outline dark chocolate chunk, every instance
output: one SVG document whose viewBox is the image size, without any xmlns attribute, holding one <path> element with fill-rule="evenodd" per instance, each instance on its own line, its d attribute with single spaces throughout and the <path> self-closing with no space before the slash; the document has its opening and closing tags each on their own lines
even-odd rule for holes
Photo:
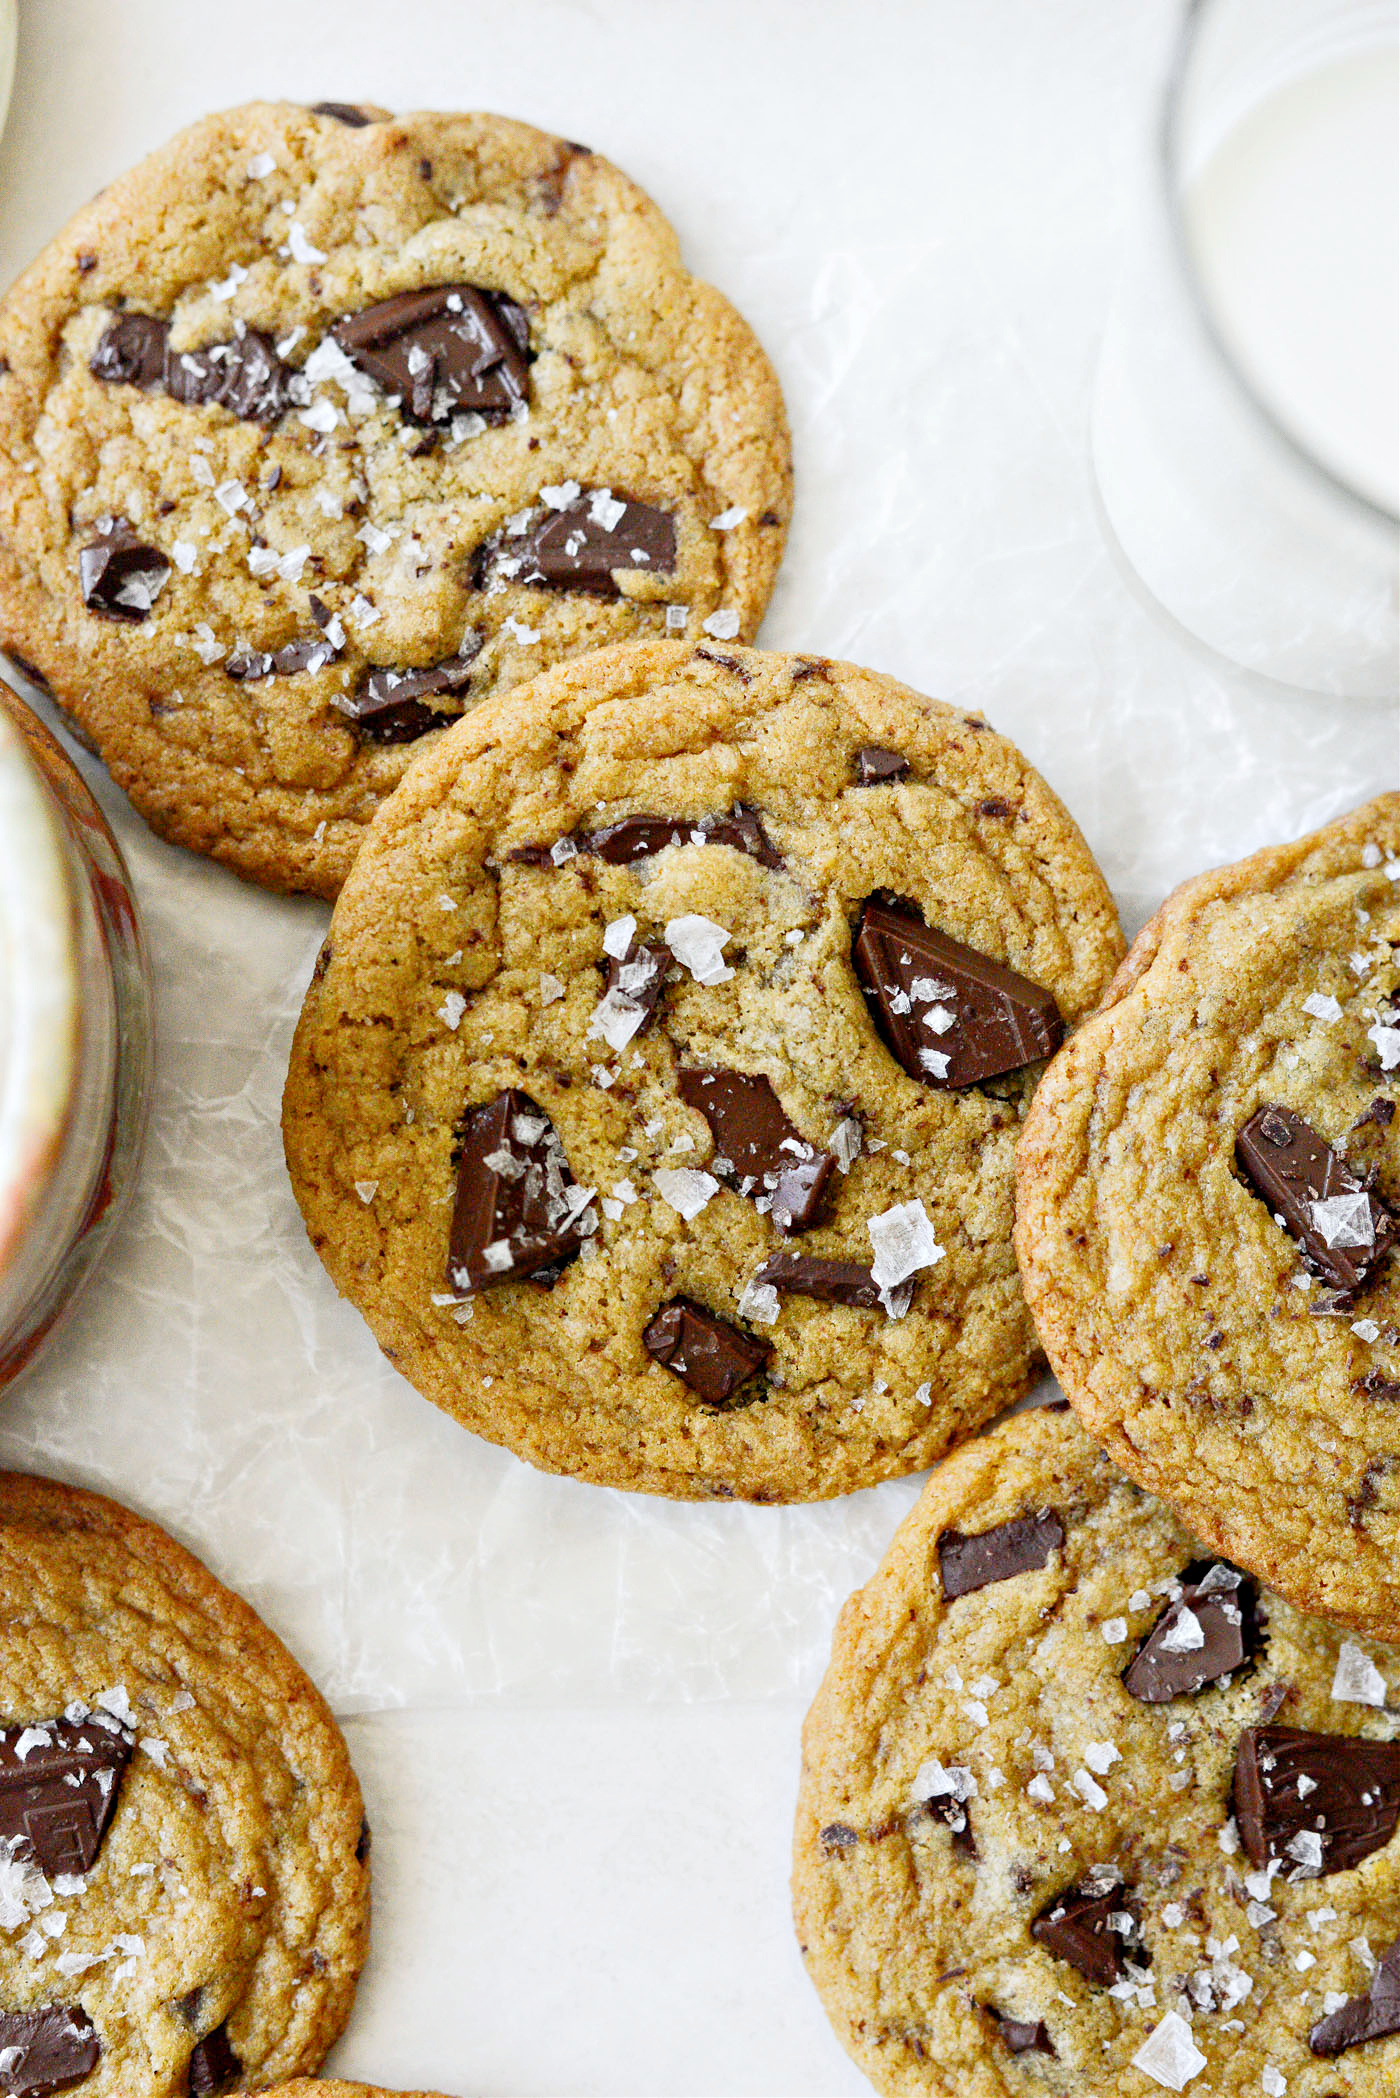
<svg viewBox="0 0 1400 2098">
<path fill-rule="evenodd" d="M 129 623 L 140 623 L 147 618 L 168 576 L 171 564 L 163 553 L 140 540 L 125 521 L 117 519 L 93 538 L 79 553 L 79 579 L 84 605 L 97 615 Z"/>
<path fill-rule="evenodd" d="M 745 1333 L 687 1296 L 678 1296 L 660 1310 L 647 1325 L 642 1336 L 644 1347 L 657 1361 L 674 1372 L 709 1405 L 725 1405 L 740 1387 L 760 1370 L 772 1351 L 768 1344 Z"/>
<path fill-rule="evenodd" d="M 132 1753 L 130 1738 L 112 1722 L 53 1720 L 4 1727 L 0 1732 L 0 1838 L 25 1846 L 45 1876 L 86 1874 L 94 1864 L 117 1801 L 121 1777 Z"/>
<path fill-rule="evenodd" d="M 291 675 L 304 671 L 318 671 L 335 660 L 341 651 L 326 636 L 302 636 L 273 652 L 240 651 L 230 656 L 224 664 L 225 675 L 237 681 L 258 681 L 274 675 Z"/>
<path fill-rule="evenodd" d="M 858 1263 L 791 1253 L 780 1253 L 771 1257 L 753 1278 L 756 1285 L 771 1285 L 781 1292 L 803 1295 L 827 1302 L 860 1308 L 874 1308 L 880 1304 L 880 1293 L 869 1268 Z"/>
<path fill-rule="evenodd" d="M 459 717 L 464 710 L 460 704 L 439 708 L 424 703 L 429 699 L 457 697 L 469 688 L 472 666 L 483 645 L 482 636 L 474 629 L 466 630 L 457 655 L 425 668 L 401 670 L 386 667 L 372 671 L 358 693 L 334 697 L 333 704 L 345 715 L 363 739 L 385 744 L 408 742 Z"/>
<path fill-rule="evenodd" d="M 1359 1130 L 1369 1124 L 1382 1129 L 1389 1128 L 1396 1114 L 1396 1102 L 1382 1094 L 1373 1098 L 1368 1106 L 1352 1125 L 1353 1130 Z"/>
<path fill-rule="evenodd" d="M 229 2041 L 226 2025 L 220 2025 L 197 2043 L 190 2056 L 188 2068 L 188 2084 L 189 2098 L 211 2098 L 230 2089 L 241 2073 L 242 2066 Z"/>
<path fill-rule="evenodd" d="M 970 1801 L 960 1801 L 951 1794 L 939 1794 L 923 1802 L 927 1813 L 943 1822 L 951 1832 L 953 1849 L 968 1858 L 977 1859 L 978 1853 L 972 1822 Z"/>
<path fill-rule="evenodd" d="M 355 1858 L 357 1863 L 363 1863 L 369 1858 L 372 1848 L 372 1831 L 367 1817 L 363 1817 L 355 1848 Z"/>
<path fill-rule="evenodd" d="M 675 844 L 723 845 L 743 852 L 768 868 L 781 868 L 784 862 L 768 838 L 756 811 L 740 803 L 731 812 L 711 814 L 693 821 L 640 814 L 627 817 L 592 832 L 578 834 L 573 841 L 580 852 L 592 854 L 613 865 L 628 865 Z"/>
<path fill-rule="evenodd" d="M 651 943 L 632 941 L 623 957 L 609 957 L 604 992 L 645 1016 L 636 1032 L 644 1032 L 654 1015 L 663 991 L 666 973 L 671 961 L 669 949 Z"/>
<path fill-rule="evenodd" d="M 903 780 L 909 776 L 910 766 L 908 759 L 899 753 L 879 746 L 865 746 L 856 752 L 857 784 L 862 787 Z"/>
<path fill-rule="evenodd" d="M 1237 1752 L 1233 1792 L 1235 1813 L 1243 1846 L 1252 1863 L 1262 1868 L 1272 1859 L 1322 1875 L 1352 1868 L 1389 1841 L 1400 1817 L 1400 1743 L 1380 1742 L 1267 1724 L 1244 1731 Z"/>
<path fill-rule="evenodd" d="M 1142 1702 L 1159 1703 L 1197 1692 L 1236 1673 L 1251 1658 L 1255 1645 L 1257 1588 L 1251 1579 L 1219 1561 L 1191 1579 L 1194 1569 L 1187 1570 L 1183 1595 L 1166 1606 L 1139 1647 L 1122 1680 L 1130 1695 Z"/>
<path fill-rule="evenodd" d="M 1044 2023 L 1040 2021 L 1022 2021 L 1013 2019 L 989 2006 L 984 2006 L 996 2024 L 999 2037 L 1012 2053 L 1019 2054 L 1031 2051 L 1039 2051 L 1052 2056 L 1056 2053 Z"/>
<path fill-rule="evenodd" d="M 678 1092 L 686 1104 L 703 1114 L 717 1148 L 712 1163 L 715 1174 L 742 1194 L 765 1205 L 782 1231 L 798 1233 L 819 1222 L 836 1161 L 833 1156 L 803 1138 L 784 1110 L 768 1078 L 732 1072 L 685 1069 L 678 1074 Z"/>
<path fill-rule="evenodd" d="M 1254 1190 L 1296 1242 L 1306 1265 L 1333 1288 L 1349 1292 L 1360 1288 L 1400 1235 L 1400 1222 L 1382 1200 L 1367 1191 L 1338 1154 L 1294 1110 L 1277 1104 L 1259 1108 L 1237 1135 L 1236 1162 Z"/>
<path fill-rule="evenodd" d="M 96 2068 L 103 2052 L 96 2030 L 82 2006 L 52 2005 L 28 2011 L 0 2011 L 0 2062 L 7 2064 L 0 2072 L 0 2098 L 44 2098 L 78 2084 Z"/>
<path fill-rule="evenodd" d="M 1121 1978 L 1125 1936 L 1112 1919 L 1135 1915 L 1132 1899 L 1118 1883 L 1103 1893 L 1092 1885 L 1071 1888 L 1051 1902 L 1031 1924 L 1032 1936 L 1098 1986 L 1108 1988 Z"/>
<path fill-rule="evenodd" d="M 852 957 L 875 1027 L 907 1074 L 935 1088 L 959 1089 L 1024 1066 L 1053 1053 L 1064 1033 L 1054 996 L 1011 969 L 932 928 L 909 905 L 872 898 L 863 906 Z"/>
<path fill-rule="evenodd" d="M 676 530 L 671 514 L 628 495 L 604 488 L 583 491 L 560 509 L 545 509 L 521 534 L 497 534 L 479 551 L 475 566 L 480 584 L 495 578 L 527 585 L 619 595 L 614 572 L 672 573 L 676 562 Z"/>
<path fill-rule="evenodd" d="M 351 128 L 363 128 L 376 120 L 360 107 L 333 101 L 323 101 L 311 106 L 311 113 L 331 118 Z"/>
<path fill-rule="evenodd" d="M 419 424 L 448 422 L 456 413 L 475 412 L 489 423 L 503 423 L 528 394 L 528 323 L 522 309 L 506 296 L 463 282 L 403 293 L 340 320 L 331 335 L 347 356 L 390 394 L 398 396 L 404 416 Z"/>
<path fill-rule="evenodd" d="M 1064 1545 L 1065 1535 L 1061 1518 L 1053 1510 L 1021 1515 L 982 1533 L 965 1534 L 953 1529 L 943 1531 L 937 1541 L 944 1598 L 952 1599 L 1026 1572 L 1043 1568 L 1052 1552 Z"/>
<path fill-rule="evenodd" d="M 166 351 L 165 389 L 173 399 L 187 404 L 221 406 L 241 419 L 274 422 L 286 408 L 288 374 L 270 338 L 258 331 L 244 329 L 235 339 L 186 352 Z"/>
<path fill-rule="evenodd" d="M 136 312 L 125 312 L 116 315 L 106 328 L 90 360 L 89 369 L 96 378 L 111 383 L 126 383 L 150 390 L 164 383 L 170 322 L 158 317 Z"/>
<path fill-rule="evenodd" d="M 1318 2056 L 1336 2056 L 1354 2047 L 1400 2032 L 1400 1941 L 1395 1942 L 1379 1960 L 1368 1993 L 1349 2002 L 1314 2025 L 1309 2032 L 1309 2049 Z"/>
<path fill-rule="evenodd" d="M 511 1087 L 468 1113 L 463 1129 L 447 1269 L 450 1288 L 464 1296 L 500 1283 L 531 1277 L 576 1254 L 585 1234 L 581 1226 L 588 1204 L 581 1199 L 562 1145 L 548 1117 L 524 1091 Z"/>
</svg>

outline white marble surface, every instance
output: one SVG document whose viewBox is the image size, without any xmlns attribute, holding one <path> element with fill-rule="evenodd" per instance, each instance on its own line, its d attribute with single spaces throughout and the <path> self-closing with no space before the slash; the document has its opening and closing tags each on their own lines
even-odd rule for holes
<svg viewBox="0 0 1400 2098">
<path fill-rule="evenodd" d="M 870 1569 L 915 1488 L 910 1481 L 817 1510 L 670 1508 L 541 1478 L 455 1428 L 396 1378 L 310 1255 L 281 1168 L 275 1116 L 290 1025 L 326 916 L 321 906 L 265 897 L 153 840 L 103 785 L 132 863 L 156 958 L 160 1071 L 151 1140 L 136 1204 L 96 1287 L 0 1416 L 0 1459 L 95 1484 L 163 1520 L 266 1612 L 345 1714 L 377 1830 L 378 1912 L 374 1957 L 336 2066 L 344 2073 L 458 2093 L 813 2098 L 865 2088 L 832 2041 L 792 1949 L 783 1886 L 799 1727 L 841 1597 Z M 503 109 L 606 150 L 652 191 L 678 227 L 690 261 L 740 303 L 778 362 L 794 422 L 799 492 L 793 536 L 765 639 L 855 657 L 983 710 L 1025 747 L 1080 818 L 1134 926 L 1183 875 L 1324 819 L 1395 776 L 1394 715 L 1278 693 L 1212 663 L 1141 605 L 1102 548 L 1089 489 L 1085 427 L 1093 361 L 1174 7 L 1169 0 L 697 0 L 239 0 L 23 0 L 16 93 L 0 153 L 0 274 L 11 275 L 103 180 L 204 110 L 261 94 Z"/>
</svg>

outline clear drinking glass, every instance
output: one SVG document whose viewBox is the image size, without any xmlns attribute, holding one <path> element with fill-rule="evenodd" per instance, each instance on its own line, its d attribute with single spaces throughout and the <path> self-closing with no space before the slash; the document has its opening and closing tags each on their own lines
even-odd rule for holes
<svg viewBox="0 0 1400 2098">
<path fill-rule="evenodd" d="M 1400 295 L 1396 287 L 1400 184 L 1396 161 L 1397 10 L 1389 0 L 1193 0 L 1182 23 L 1141 210 L 1101 353 L 1092 417 L 1092 462 L 1107 532 L 1155 600 L 1192 634 L 1235 663 L 1286 685 L 1328 695 L 1394 700 L 1400 690 L 1396 409 Z"/>
</svg>

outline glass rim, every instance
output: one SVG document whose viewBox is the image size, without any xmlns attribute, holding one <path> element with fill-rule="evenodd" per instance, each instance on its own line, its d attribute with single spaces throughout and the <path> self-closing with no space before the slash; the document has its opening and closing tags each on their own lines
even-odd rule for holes
<svg viewBox="0 0 1400 2098">
<path fill-rule="evenodd" d="M 1307 475 L 1354 507 L 1364 518 L 1400 532 L 1400 512 L 1362 490 L 1317 455 L 1260 394 L 1222 332 L 1193 258 L 1182 204 L 1180 124 L 1186 84 L 1202 22 L 1219 0 L 1186 0 L 1160 101 L 1157 146 L 1161 189 L 1173 253 L 1195 317 L 1221 368 L 1251 411 Z"/>
</svg>

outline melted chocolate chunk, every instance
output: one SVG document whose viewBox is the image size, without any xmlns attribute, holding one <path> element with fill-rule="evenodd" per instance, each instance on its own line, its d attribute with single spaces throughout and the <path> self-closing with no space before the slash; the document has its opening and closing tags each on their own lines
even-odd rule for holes
<svg viewBox="0 0 1400 2098">
<path fill-rule="evenodd" d="M 786 1113 L 768 1078 L 732 1072 L 686 1069 L 677 1075 L 679 1097 L 704 1116 L 717 1149 L 711 1162 L 716 1175 L 748 1198 L 766 1205 L 781 1230 L 796 1234 L 820 1221 L 829 1183 L 837 1165 L 833 1156 L 803 1138 Z"/>
<path fill-rule="evenodd" d="M 233 2050 L 228 2038 L 226 2025 L 221 2025 L 197 2043 L 191 2054 L 188 2069 L 188 2084 L 189 2098 L 211 2098 L 230 2089 L 241 2073 L 242 2065 Z"/>
<path fill-rule="evenodd" d="M 528 323 L 522 309 L 505 295 L 460 282 L 425 290 L 405 292 L 340 320 L 330 333 L 347 356 L 390 394 L 398 396 L 404 416 L 418 424 L 444 423 L 463 411 L 480 414 L 487 423 L 501 424 L 528 396 Z"/>
<path fill-rule="evenodd" d="M 1243 1846 L 1253 1864 L 1262 1868 L 1272 1859 L 1322 1875 L 1352 1868 L 1389 1841 L 1400 1817 L 1400 1745 L 1265 1724 L 1245 1730 L 1239 1742 L 1233 1787 L 1234 1807 Z"/>
<path fill-rule="evenodd" d="M 1360 1288 L 1400 1236 L 1400 1223 L 1385 1203 L 1367 1191 L 1341 1158 L 1297 1113 L 1285 1106 L 1269 1105 L 1257 1111 L 1238 1134 L 1235 1159 L 1250 1185 L 1294 1239 L 1308 1268 L 1332 1287 L 1349 1293 Z"/>
<path fill-rule="evenodd" d="M 1135 1913 L 1131 1899 L 1120 1884 L 1101 1894 L 1093 1886 L 1073 1887 L 1058 1897 L 1031 1923 L 1032 1936 L 1098 1986 L 1108 1988 L 1121 1978 L 1125 1937 L 1111 1919 Z"/>
<path fill-rule="evenodd" d="M 311 106 L 311 113 L 331 118 L 350 128 L 363 128 L 376 120 L 360 107 L 333 101 L 323 101 Z"/>
<path fill-rule="evenodd" d="M 613 866 L 632 864 L 671 845 L 685 844 L 729 846 L 746 854 L 768 868 L 782 868 L 783 860 L 767 837 L 757 812 L 741 803 L 730 812 L 707 815 L 694 821 L 637 814 L 574 838 L 579 852 L 594 854 Z"/>
<path fill-rule="evenodd" d="M 985 2006 L 990 2017 L 995 2021 L 999 2036 L 1010 2052 L 1017 2054 L 1036 2050 L 1052 2056 L 1056 2053 L 1044 2022 L 1014 2020 L 990 2006 Z"/>
<path fill-rule="evenodd" d="M 484 643 L 481 635 L 469 628 L 456 655 L 426 668 L 401 670 L 383 667 L 372 672 L 358 693 L 336 697 L 332 703 L 347 717 L 363 739 L 385 744 L 405 743 L 461 717 L 462 705 L 438 708 L 424 704 L 429 699 L 460 696 L 470 686 L 471 668 Z"/>
<path fill-rule="evenodd" d="M 336 659 L 340 651 L 324 636 L 299 637 L 273 652 L 241 651 L 229 656 L 224 665 L 225 675 L 236 681 L 258 681 L 274 675 L 290 675 L 324 668 Z"/>
<path fill-rule="evenodd" d="M 86 1874 L 93 1867 L 117 1801 L 121 1777 L 133 1751 L 126 1735 L 92 1719 L 82 1723 L 56 1719 L 0 1729 L 0 1838 L 25 1847 L 45 1876 Z"/>
<path fill-rule="evenodd" d="M 856 753 L 856 783 L 862 788 L 884 783 L 900 781 L 908 777 L 911 769 L 908 759 L 898 752 L 877 746 L 865 746 Z"/>
<path fill-rule="evenodd" d="M 669 950 L 654 944 L 632 941 L 623 958 L 609 957 L 604 991 L 645 1016 L 636 1033 L 644 1032 L 654 1016 L 664 988 L 666 974 L 671 961 Z"/>
<path fill-rule="evenodd" d="M 123 312 L 114 317 L 105 330 L 90 360 L 89 369 L 95 377 L 106 382 L 132 384 L 145 389 L 151 389 L 164 384 L 170 322 L 158 317 L 136 312 Z"/>
<path fill-rule="evenodd" d="M 869 1268 L 858 1263 L 797 1254 L 780 1253 L 771 1257 L 753 1278 L 756 1285 L 771 1285 L 780 1292 L 804 1295 L 822 1301 L 860 1308 L 874 1308 L 880 1304 L 880 1293 Z"/>
<path fill-rule="evenodd" d="M 1257 1588 L 1252 1580 L 1219 1561 L 1189 1580 L 1180 1598 L 1167 1605 L 1139 1647 L 1122 1680 L 1130 1695 L 1142 1702 L 1162 1703 L 1179 1696 L 1196 1694 L 1206 1686 L 1229 1678 L 1250 1660 L 1255 1646 Z"/>
<path fill-rule="evenodd" d="M 475 564 L 480 585 L 495 578 L 526 585 L 620 596 L 614 572 L 672 573 L 677 559 L 675 521 L 669 513 L 630 496 L 603 488 L 581 492 L 560 510 L 544 510 L 521 535 L 497 534 L 480 549 Z"/>
<path fill-rule="evenodd" d="M 470 1111 L 465 1120 L 449 1242 L 448 1283 L 462 1297 L 500 1283 L 533 1277 L 575 1256 L 583 1239 L 582 1220 L 588 1204 L 581 1201 L 562 1145 L 548 1117 L 524 1091 L 510 1087 L 489 1102 Z"/>
<path fill-rule="evenodd" d="M 967 1534 L 951 1529 L 943 1531 L 937 1541 L 944 1597 L 950 1600 L 1025 1572 L 1044 1568 L 1052 1551 L 1064 1545 L 1065 1535 L 1061 1518 L 1052 1510 L 1045 1510 L 1016 1517 L 987 1531 Z"/>
<path fill-rule="evenodd" d="M 84 604 L 93 614 L 129 623 L 144 622 L 168 576 L 170 563 L 164 554 L 140 540 L 123 520 L 113 520 L 107 529 L 98 533 L 79 553 L 79 581 Z"/>
<path fill-rule="evenodd" d="M 644 1347 L 657 1361 L 675 1373 L 709 1405 L 726 1405 L 737 1390 L 761 1369 L 771 1353 L 769 1345 L 746 1334 L 687 1296 L 678 1296 L 660 1310 L 647 1325 L 642 1336 Z"/>
<path fill-rule="evenodd" d="M 0 2011 L 0 2060 L 7 2064 L 0 2072 L 0 2098 L 47 2098 L 80 2082 L 98 2066 L 103 2051 L 94 2026 L 81 2006 L 53 2005 L 30 2011 Z"/>
<path fill-rule="evenodd" d="M 1063 1024 L 1052 994 L 1012 970 L 932 928 L 909 905 L 872 898 L 863 906 L 852 957 L 874 1024 L 888 1048 L 909 1075 L 934 1088 L 960 1089 L 1019 1068 L 1052 1054 L 1063 1036 Z"/>
<path fill-rule="evenodd" d="M 1400 2032 L 1400 1940 L 1380 1958 L 1368 1993 L 1349 2002 L 1314 2025 L 1309 2032 L 1309 2046 L 1314 2055 L 1334 2057 L 1354 2047 Z"/>
<path fill-rule="evenodd" d="M 165 385 L 170 397 L 184 404 L 221 406 L 241 419 L 274 422 L 287 406 L 288 373 L 270 338 L 258 331 L 246 330 L 230 341 L 187 352 L 166 351 Z"/>
</svg>

